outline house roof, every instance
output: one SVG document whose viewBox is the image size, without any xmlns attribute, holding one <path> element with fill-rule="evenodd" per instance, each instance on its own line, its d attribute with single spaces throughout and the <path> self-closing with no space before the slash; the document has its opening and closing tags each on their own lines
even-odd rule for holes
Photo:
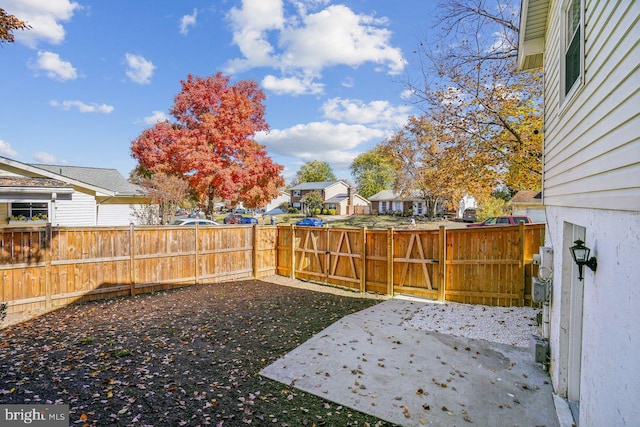
<svg viewBox="0 0 640 427">
<path fill-rule="evenodd" d="M 0 187 L 26 187 L 51 188 L 62 189 L 64 188 L 73 190 L 73 188 L 66 183 L 62 181 L 54 179 L 46 178 L 17 177 L 16 177 L 0 177 Z"/>
<path fill-rule="evenodd" d="M 339 183 L 342 183 L 342 181 L 321 181 L 319 182 L 304 182 L 290 188 L 290 190 L 319 190 L 324 189 Z M 343 183 L 346 187 L 348 185 Z"/>
<path fill-rule="evenodd" d="M 369 201 L 408 201 L 418 199 L 423 200 L 418 190 L 412 190 L 409 195 L 404 196 L 399 193 L 392 190 L 383 190 L 368 198 Z"/>
<path fill-rule="evenodd" d="M 334 203 L 338 204 L 348 198 L 348 196 L 347 195 L 343 193 L 344 194 L 338 194 L 324 201 L 324 203 Z"/>
<path fill-rule="evenodd" d="M 519 191 L 511 198 L 510 203 L 513 204 L 537 204 L 542 205 L 542 193 L 539 191 L 528 191 L 522 190 L 524 191 Z"/>
<path fill-rule="evenodd" d="M 67 183 L 59 180 L 48 178 L 9 176 L 7 177 L 0 177 L 0 193 L 5 194 L 39 194 L 43 193 L 60 194 L 70 194 L 74 192 L 73 187 Z"/>
<path fill-rule="evenodd" d="M 31 166 L 49 171 L 56 174 L 95 186 L 107 189 L 121 196 L 138 196 L 144 193 L 140 186 L 130 183 L 115 169 L 84 167 L 61 165 L 35 164 L 30 164 Z"/>
</svg>

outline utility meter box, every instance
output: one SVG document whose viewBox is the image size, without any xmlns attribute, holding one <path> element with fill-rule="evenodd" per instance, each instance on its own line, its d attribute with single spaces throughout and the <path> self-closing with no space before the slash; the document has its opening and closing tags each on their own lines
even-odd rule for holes
<svg viewBox="0 0 640 427">
<path fill-rule="evenodd" d="M 553 249 L 554 248 L 541 246 L 539 249 L 540 260 L 539 263 L 540 267 L 548 268 L 549 269 L 553 270 Z"/>
<path fill-rule="evenodd" d="M 548 341 L 536 335 L 531 335 L 530 340 L 530 349 L 533 353 L 534 361 L 537 363 L 547 363 L 548 351 Z"/>
<path fill-rule="evenodd" d="M 547 297 L 547 288 L 548 284 L 545 282 L 535 277 L 532 280 L 532 286 L 531 290 L 533 302 L 538 303 L 542 303 L 546 301 Z"/>
</svg>

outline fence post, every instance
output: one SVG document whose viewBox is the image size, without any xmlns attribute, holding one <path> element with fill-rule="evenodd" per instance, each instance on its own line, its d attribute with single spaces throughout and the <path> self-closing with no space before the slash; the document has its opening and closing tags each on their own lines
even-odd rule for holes
<svg viewBox="0 0 640 427">
<path fill-rule="evenodd" d="M 393 296 L 394 292 L 393 288 L 394 270 L 394 227 L 389 227 L 387 231 L 387 294 Z"/>
<path fill-rule="evenodd" d="M 521 221 L 519 224 L 519 242 L 520 250 L 519 254 L 520 258 L 519 263 L 519 275 L 520 279 L 518 292 L 520 297 L 521 306 L 524 306 L 525 299 L 524 298 L 525 282 L 526 278 L 525 263 L 525 224 Z"/>
<path fill-rule="evenodd" d="M 438 300 L 443 302 L 446 301 L 446 272 L 447 268 L 446 263 L 446 249 L 447 245 L 446 238 L 447 240 L 446 226 L 442 225 L 439 228 L 439 245 L 438 249 L 439 265 L 438 264 L 440 280 L 438 292 Z"/>
<path fill-rule="evenodd" d="M 257 232 L 257 224 L 253 224 L 252 230 L 253 232 L 253 248 L 252 252 L 253 272 L 253 276 L 254 280 L 258 280 L 258 252 L 257 247 L 258 243 Z"/>
<path fill-rule="evenodd" d="M 49 222 L 47 222 L 45 232 L 45 248 L 44 252 L 45 260 L 45 309 L 48 310 L 51 308 L 52 302 L 52 270 L 51 266 L 52 250 L 52 224 Z"/>
<path fill-rule="evenodd" d="M 290 228 L 290 239 L 291 243 L 290 258 L 290 266 L 291 264 L 290 271 L 290 278 L 294 280 L 295 280 L 296 276 L 295 275 L 295 258 L 296 260 L 295 253 L 295 225 L 291 223 Z"/>
<path fill-rule="evenodd" d="M 194 271 L 194 284 L 198 284 L 200 275 L 199 274 L 199 258 L 200 260 L 199 251 L 200 247 L 199 246 L 199 225 L 196 221 L 194 232 L 195 236 L 194 242 L 195 240 Z"/>
<path fill-rule="evenodd" d="M 130 223 L 129 239 L 130 255 L 130 295 L 135 297 L 135 286 L 136 282 L 135 273 L 135 243 L 134 228 L 134 224 Z"/>
<path fill-rule="evenodd" d="M 361 252 L 361 263 L 360 284 L 360 292 L 366 292 L 366 253 L 367 231 L 367 227 L 362 227 L 361 240 L 362 247 Z"/>
<path fill-rule="evenodd" d="M 330 235 L 328 224 L 325 223 L 325 237 L 326 235 L 325 243 L 324 272 L 325 281 L 325 285 L 328 285 L 329 283 L 330 264 L 331 258 Z M 347 208 L 348 211 L 348 205 Z"/>
</svg>

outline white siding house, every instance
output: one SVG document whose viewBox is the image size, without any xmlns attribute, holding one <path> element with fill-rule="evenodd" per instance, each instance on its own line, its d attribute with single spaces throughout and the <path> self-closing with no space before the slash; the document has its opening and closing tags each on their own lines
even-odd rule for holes
<svg viewBox="0 0 640 427">
<path fill-rule="evenodd" d="M 608 1 L 586 0 L 523 0 L 522 5 L 519 64 L 524 69 L 545 66 L 545 99 L 543 201 L 546 210 L 547 230 L 546 243 L 553 248 L 549 325 L 545 334 L 550 347 L 550 373 L 555 392 L 568 401 L 576 424 L 580 426 L 631 426 L 640 424 L 640 284 L 636 270 L 640 249 L 640 2 L 635 0 Z M 578 238 L 583 240 L 597 259 L 597 271 L 585 267 L 584 280 L 579 280 L 577 266 L 568 250 Z"/>
<path fill-rule="evenodd" d="M 141 188 L 128 182 L 119 172 L 113 169 L 79 167 L 62 165 L 27 164 L 0 156 L 0 225 L 28 225 L 32 222 L 17 220 L 44 216 L 53 226 L 120 226 L 138 222 L 137 218 L 133 216 L 134 210 L 149 203 Z"/>
<path fill-rule="evenodd" d="M 291 205 L 298 209 L 304 209 L 304 205 L 303 200 L 304 196 L 310 192 L 316 192 L 320 194 L 323 200 L 323 207 L 329 209 L 334 209 L 338 215 L 369 214 L 369 201 L 356 193 L 356 190 L 344 181 L 323 181 L 321 182 L 307 182 L 299 184 L 290 188 L 291 193 Z"/>
</svg>

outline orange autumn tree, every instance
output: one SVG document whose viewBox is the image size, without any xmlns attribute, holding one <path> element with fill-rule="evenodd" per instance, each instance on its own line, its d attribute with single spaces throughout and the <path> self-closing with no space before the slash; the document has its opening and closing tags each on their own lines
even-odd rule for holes
<svg viewBox="0 0 640 427">
<path fill-rule="evenodd" d="M 450 134 L 423 115 L 419 117 L 410 117 L 403 128 L 377 146 L 378 150 L 391 160 L 395 168 L 394 183 L 394 191 L 406 197 L 418 191 L 425 203 L 425 210 L 428 217 L 437 217 L 439 207 L 455 208 L 470 184 L 467 180 L 472 173 L 477 173 L 478 169 L 468 170 L 469 158 L 474 156 L 452 142 Z M 477 182 L 477 176 L 471 182 Z"/>
<path fill-rule="evenodd" d="M 242 202 L 247 208 L 255 208 L 264 204 L 278 195 L 278 191 L 285 183 L 280 174 L 284 167 L 273 162 L 267 154 L 264 146 L 258 144 L 253 138 L 256 132 L 270 129 L 264 118 L 265 110 L 263 103 L 265 96 L 254 81 L 242 80 L 232 85 L 228 76 L 218 74 L 205 78 L 189 76 L 186 81 L 181 81 L 182 90 L 174 99 L 174 106 L 169 110 L 176 122 L 163 121 L 144 131 L 131 145 L 132 156 L 138 161 L 138 168 L 143 176 L 158 173 L 181 176 L 188 181 L 193 195 L 204 205 L 207 216 L 212 216 L 216 199 Z"/>
</svg>

